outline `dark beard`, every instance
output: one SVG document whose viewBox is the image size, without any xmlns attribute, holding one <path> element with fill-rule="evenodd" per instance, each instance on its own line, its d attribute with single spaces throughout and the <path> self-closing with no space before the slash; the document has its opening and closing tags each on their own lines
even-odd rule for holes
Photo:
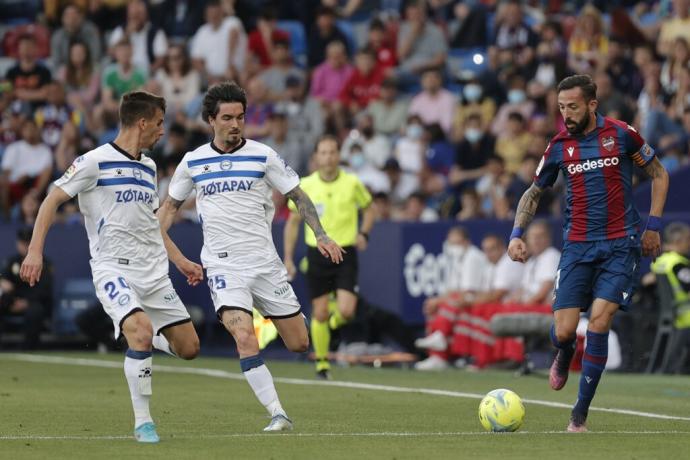
<svg viewBox="0 0 690 460">
<path fill-rule="evenodd" d="M 576 124 L 574 128 L 569 128 L 566 124 L 566 129 L 568 130 L 569 134 L 574 136 L 583 134 L 584 130 L 586 129 L 588 125 L 590 120 L 590 116 L 589 111 L 584 118 L 580 122 Z"/>
</svg>

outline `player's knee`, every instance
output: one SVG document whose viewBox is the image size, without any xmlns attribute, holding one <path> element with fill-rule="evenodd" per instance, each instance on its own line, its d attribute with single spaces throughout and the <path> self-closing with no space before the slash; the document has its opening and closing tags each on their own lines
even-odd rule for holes
<svg viewBox="0 0 690 460">
<path fill-rule="evenodd" d="M 134 315 L 126 320 L 123 326 L 123 332 L 127 340 L 129 347 L 141 350 L 151 349 L 152 345 L 153 331 L 151 323 L 147 317 L 140 315 Z"/>
<path fill-rule="evenodd" d="M 182 345 L 179 350 L 175 350 L 176 355 L 182 359 L 187 360 L 191 360 L 198 356 L 200 349 L 200 344 L 198 339 L 194 339 L 196 340 L 191 340 Z"/>
<path fill-rule="evenodd" d="M 239 353 L 248 353 L 253 354 L 258 353 L 259 349 L 258 346 L 258 342 L 254 334 L 248 330 L 241 329 L 233 331 L 233 334 Z"/>
<path fill-rule="evenodd" d="M 289 350 L 296 353 L 303 353 L 308 351 L 309 346 L 309 342 L 308 335 L 304 334 L 304 335 L 290 342 L 288 345 Z"/>
<path fill-rule="evenodd" d="M 573 339 L 576 335 L 576 330 L 568 327 L 562 326 L 556 326 L 555 331 L 556 337 L 559 342 L 564 343 L 568 342 Z"/>
</svg>

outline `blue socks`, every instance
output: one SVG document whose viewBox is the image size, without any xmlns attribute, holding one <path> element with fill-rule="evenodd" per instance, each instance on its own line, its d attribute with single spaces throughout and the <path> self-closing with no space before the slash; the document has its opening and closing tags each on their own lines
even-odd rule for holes
<svg viewBox="0 0 690 460">
<path fill-rule="evenodd" d="M 246 372 L 254 368 L 262 366 L 265 363 L 259 354 L 253 356 L 242 358 L 240 360 L 240 364 L 242 372 Z"/>
<path fill-rule="evenodd" d="M 587 342 L 582 362 L 582 371 L 579 386 L 578 399 L 573 409 L 573 413 L 577 413 L 586 417 L 600 379 L 605 367 L 608 355 L 608 332 L 604 333 L 597 333 L 587 330 Z"/>
<path fill-rule="evenodd" d="M 152 356 L 152 352 L 150 351 L 138 351 L 128 348 L 126 351 L 125 355 L 130 358 L 138 360 L 142 360 L 148 358 Z"/>
<path fill-rule="evenodd" d="M 561 351 L 557 365 L 560 372 L 565 373 L 568 369 L 573 356 L 575 351 L 576 338 L 574 337 L 570 340 L 566 342 L 559 342 L 556 336 L 555 331 L 555 325 L 552 325 L 550 332 L 551 341 L 554 346 Z"/>
</svg>

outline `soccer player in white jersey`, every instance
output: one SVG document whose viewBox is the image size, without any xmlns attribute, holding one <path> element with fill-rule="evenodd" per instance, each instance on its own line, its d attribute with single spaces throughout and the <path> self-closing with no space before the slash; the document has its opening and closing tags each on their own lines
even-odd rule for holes
<svg viewBox="0 0 690 460">
<path fill-rule="evenodd" d="M 142 91 L 124 94 L 120 106 L 121 128 L 114 142 L 103 145 L 77 158 L 55 185 L 40 207 L 28 252 L 20 271 L 21 278 L 33 286 L 40 277 L 45 238 L 59 205 L 78 194 L 79 206 L 84 216 L 90 247 L 92 273 L 97 295 L 106 312 L 113 320 L 116 338 L 123 334 L 128 345 L 123 369 L 129 386 L 135 418 L 135 438 L 140 442 L 156 443 L 159 438 L 149 410 L 149 402 L 152 392 L 152 346 L 184 359 L 192 359 L 199 353 L 199 341 L 187 311 L 174 290 L 168 275 L 168 251 L 170 259 L 185 276 L 190 284 L 195 285 L 204 280 L 201 266 L 186 259 L 170 240 L 165 242 L 155 213 L 158 206 L 156 164 L 140 151 L 151 149 L 163 134 L 165 99 Z"/>
<path fill-rule="evenodd" d="M 271 422 L 263 431 L 280 431 L 292 429 L 292 423 L 281 406 L 271 375 L 259 354 L 259 345 L 253 328 L 252 313 L 255 307 L 264 317 L 272 319 L 285 344 L 291 351 L 305 352 L 309 345 L 306 325 L 297 299 L 287 279 L 287 272 L 273 245 L 271 226 L 274 210 L 271 196 L 273 187 L 294 201 L 302 217 L 315 233 L 319 252 L 336 263 L 342 262 L 343 251 L 324 231 L 312 202 L 300 187 L 299 177 L 269 146 L 243 138 L 246 97 L 244 90 L 233 83 L 221 83 L 210 88 L 204 98 L 202 115 L 214 131 L 214 140 L 186 154 L 178 166 L 169 186 L 168 197 L 161 207 L 159 217 L 164 232 L 168 229 L 182 203 L 194 191 L 204 238 L 201 260 L 207 271 L 208 283 L 219 319 L 234 338 L 237 345 L 241 368 L 251 388 L 272 417 Z"/>
</svg>

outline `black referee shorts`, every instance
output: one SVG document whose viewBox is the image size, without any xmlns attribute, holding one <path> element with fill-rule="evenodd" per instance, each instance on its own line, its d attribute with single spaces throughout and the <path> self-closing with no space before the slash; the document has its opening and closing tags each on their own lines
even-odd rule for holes
<svg viewBox="0 0 690 460">
<path fill-rule="evenodd" d="M 325 257 L 314 247 L 308 247 L 307 251 L 308 269 L 306 275 L 311 300 L 329 293 L 338 289 L 342 289 L 356 294 L 358 290 L 357 277 L 358 279 L 358 263 L 357 250 L 355 246 L 348 246 L 343 248 L 346 252 L 343 256 L 343 261 L 339 264 L 333 263 L 330 259 Z"/>
</svg>

